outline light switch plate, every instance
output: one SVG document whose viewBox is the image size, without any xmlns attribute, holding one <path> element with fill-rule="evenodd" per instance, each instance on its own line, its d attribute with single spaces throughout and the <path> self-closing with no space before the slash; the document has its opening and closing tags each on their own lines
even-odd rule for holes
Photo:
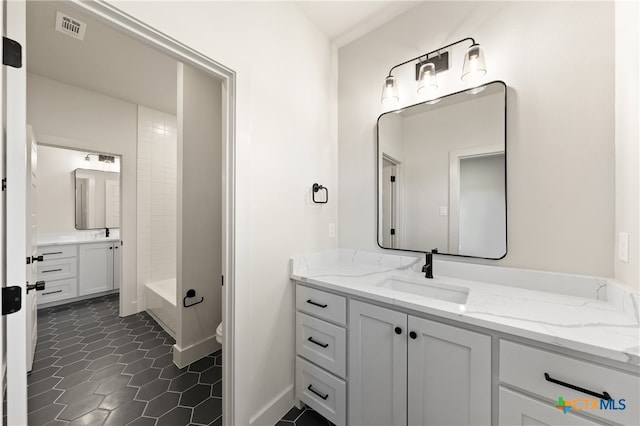
<svg viewBox="0 0 640 426">
<path fill-rule="evenodd" d="M 329 226 L 328 234 L 329 238 L 334 238 L 335 236 L 335 225 L 334 223 L 330 223 Z"/>
<path fill-rule="evenodd" d="M 629 261 L 629 233 L 620 232 L 618 236 L 618 259 L 623 262 L 628 263 Z"/>
<path fill-rule="evenodd" d="M 446 216 L 448 215 L 447 206 L 440 206 L 439 209 L 439 215 L 442 216 Z"/>
</svg>

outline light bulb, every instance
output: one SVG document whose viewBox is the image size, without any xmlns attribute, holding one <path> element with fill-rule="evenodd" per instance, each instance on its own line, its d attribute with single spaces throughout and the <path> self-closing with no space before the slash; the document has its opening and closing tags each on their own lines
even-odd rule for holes
<svg viewBox="0 0 640 426">
<path fill-rule="evenodd" d="M 394 76 L 389 75 L 385 79 L 382 92 L 381 102 L 384 104 L 388 104 L 397 102 L 399 100 L 398 91 L 396 80 Z"/>
<path fill-rule="evenodd" d="M 418 82 L 418 88 L 417 90 L 418 94 L 433 92 L 438 88 L 437 80 L 436 75 L 435 68 L 434 64 L 429 62 L 424 64 L 420 67 Z"/>
</svg>

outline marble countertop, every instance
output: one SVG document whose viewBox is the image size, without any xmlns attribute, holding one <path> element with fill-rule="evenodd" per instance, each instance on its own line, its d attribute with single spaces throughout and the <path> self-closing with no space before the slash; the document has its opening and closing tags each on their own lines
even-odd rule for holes
<svg viewBox="0 0 640 426">
<path fill-rule="evenodd" d="M 111 230 L 109 238 L 104 236 L 105 231 L 102 229 L 100 230 L 96 230 L 80 231 L 72 233 L 61 233 L 39 234 L 37 238 L 37 246 L 46 246 L 66 244 L 81 244 L 88 243 L 111 242 L 120 241 L 119 229 Z"/>
<path fill-rule="evenodd" d="M 296 256 L 291 259 L 290 277 L 295 281 L 312 284 L 328 289 L 501 332 L 582 352 L 629 364 L 635 371 L 640 371 L 640 296 L 607 279 L 566 274 L 542 272 L 441 260 L 434 260 L 434 279 L 428 281 L 420 271 L 425 262 L 423 258 L 375 253 L 344 249 L 337 249 L 307 256 Z M 412 294 L 379 286 L 390 278 L 430 285 L 468 289 L 467 303 L 455 303 Z"/>
</svg>

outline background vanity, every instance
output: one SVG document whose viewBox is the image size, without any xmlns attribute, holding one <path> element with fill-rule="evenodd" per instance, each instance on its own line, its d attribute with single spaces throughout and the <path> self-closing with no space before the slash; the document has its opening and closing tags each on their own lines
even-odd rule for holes
<svg viewBox="0 0 640 426">
<path fill-rule="evenodd" d="M 39 188 L 37 193 L 38 231 L 36 256 L 37 260 L 37 279 L 45 282 L 45 289 L 38 293 L 37 303 L 40 308 L 118 291 L 120 287 L 121 273 L 121 244 L 119 228 L 120 220 L 120 157 L 48 146 L 39 146 L 38 153 Z"/>
</svg>

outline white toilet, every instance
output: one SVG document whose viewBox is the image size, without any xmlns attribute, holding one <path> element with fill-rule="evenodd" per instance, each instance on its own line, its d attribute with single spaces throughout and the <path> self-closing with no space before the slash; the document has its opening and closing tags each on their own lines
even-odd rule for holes
<svg viewBox="0 0 640 426">
<path fill-rule="evenodd" d="M 216 330 L 216 340 L 221 344 L 224 342 L 222 341 L 223 335 L 223 323 L 221 322 L 218 326 Z"/>
</svg>

